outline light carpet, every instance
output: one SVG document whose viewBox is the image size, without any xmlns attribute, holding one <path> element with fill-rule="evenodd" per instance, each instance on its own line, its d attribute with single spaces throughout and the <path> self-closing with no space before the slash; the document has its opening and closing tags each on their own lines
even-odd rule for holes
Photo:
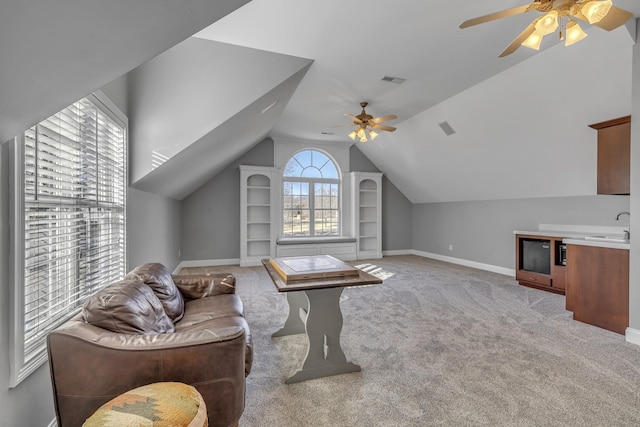
<svg viewBox="0 0 640 427">
<path fill-rule="evenodd" d="M 339 375 L 288 385 L 283 382 L 300 367 L 306 352 L 306 335 L 296 335 L 272 339 L 270 335 L 281 327 L 288 314 L 286 296 L 277 292 L 263 267 L 241 268 L 237 266 L 186 268 L 181 272 L 229 271 L 237 277 L 237 293 L 242 297 L 254 341 L 254 365 L 247 382 L 246 408 L 240 422 L 241 427 L 365 426 L 640 426 L 640 347 L 626 343 L 623 336 L 572 320 L 572 314 L 564 309 L 565 297 L 521 286 L 510 277 L 415 256 L 393 256 L 381 259 L 353 262 L 355 266 L 368 263 L 377 267 L 387 276 L 381 285 L 345 289 L 341 302 L 344 320 L 341 342 L 347 359 L 362 366 L 362 372 Z"/>
</svg>

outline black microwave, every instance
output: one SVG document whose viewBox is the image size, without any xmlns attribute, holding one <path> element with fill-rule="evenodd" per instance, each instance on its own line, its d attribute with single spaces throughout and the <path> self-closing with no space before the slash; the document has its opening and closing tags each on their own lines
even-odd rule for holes
<svg viewBox="0 0 640 427">
<path fill-rule="evenodd" d="M 558 245 L 558 264 L 567 266 L 566 265 L 566 244 L 562 244 Z"/>
</svg>

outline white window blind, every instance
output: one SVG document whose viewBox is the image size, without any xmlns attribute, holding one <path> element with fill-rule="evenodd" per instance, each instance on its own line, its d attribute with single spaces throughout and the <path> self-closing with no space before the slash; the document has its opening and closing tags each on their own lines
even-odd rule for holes
<svg viewBox="0 0 640 427">
<path fill-rule="evenodd" d="M 15 274 L 22 270 L 20 289 L 16 291 L 16 316 L 14 360 L 12 370 L 12 385 L 18 383 L 46 359 L 46 335 L 80 310 L 86 298 L 104 286 L 121 278 L 125 273 L 126 123 L 122 121 L 96 97 L 92 96 L 81 100 L 25 131 L 21 139 L 22 176 L 22 191 L 16 193 L 22 196 L 23 257 Z"/>
</svg>

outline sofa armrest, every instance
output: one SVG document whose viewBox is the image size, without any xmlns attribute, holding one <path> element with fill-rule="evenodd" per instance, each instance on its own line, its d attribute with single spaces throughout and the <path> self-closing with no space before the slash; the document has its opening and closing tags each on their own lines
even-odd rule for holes
<svg viewBox="0 0 640 427">
<path fill-rule="evenodd" d="M 196 275 L 172 275 L 174 282 L 186 300 L 196 299 L 223 294 L 234 294 L 236 290 L 235 287 L 236 282 L 235 278 L 232 274 L 224 273 L 214 273 L 216 274 Z"/>
<path fill-rule="evenodd" d="M 78 426 L 104 403 L 133 388 L 156 382 L 171 381 L 182 382 L 193 386 L 204 396 L 211 426 L 229 426 L 238 421 L 244 409 L 245 381 L 245 329 L 240 326 L 214 328 L 155 335 L 131 335 L 114 333 L 74 319 L 46 337 L 56 413 L 59 427 Z"/>
</svg>

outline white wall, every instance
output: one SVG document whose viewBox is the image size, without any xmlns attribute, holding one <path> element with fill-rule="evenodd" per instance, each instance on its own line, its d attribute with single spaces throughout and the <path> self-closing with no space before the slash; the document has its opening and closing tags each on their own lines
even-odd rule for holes
<svg viewBox="0 0 640 427">
<path fill-rule="evenodd" d="M 0 425 L 4 427 L 45 426 L 54 418 L 53 405 L 48 365 L 43 365 L 29 377 L 15 388 L 9 390 L 9 352 L 10 302 L 10 289 L 12 285 L 9 274 L 9 266 L 11 261 L 9 253 L 11 231 L 9 221 L 10 198 L 9 179 L 9 144 L 0 145 L 0 294 L 0 418 Z"/>
<path fill-rule="evenodd" d="M 92 92 L 181 41 L 245 4 L 249 0 L 228 0 L 221 2 L 194 0 L 138 0 L 134 2 L 118 1 L 31 0 L 27 1 L 3 1 L 0 16 L 0 57 L 3 61 L 0 78 L 0 143 Z"/>
<path fill-rule="evenodd" d="M 9 184 L 10 144 L 2 144 L 0 148 L 0 323 L 0 402 L 0 427 L 44 427 L 54 419 L 53 401 L 48 364 L 43 365 L 14 389 L 9 389 L 9 361 L 10 291 L 12 284 L 9 275 L 10 258 L 9 249 L 13 232 L 9 223 L 9 210 L 12 204 L 11 190 Z M 129 188 L 128 192 L 127 221 L 128 244 L 127 250 L 129 268 L 141 263 L 155 261 L 165 263 L 170 270 L 176 267 L 180 261 L 178 255 L 181 243 L 180 223 L 181 207 L 180 202 Z M 126 97 L 126 79 L 118 79 L 101 89 L 123 112 L 127 112 Z"/>
<path fill-rule="evenodd" d="M 631 195 L 630 210 L 631 214 L 630 221 L 631 238 L 630 259 L 630 278 L 629 295 L 630 303 L 629 322 L 631 328 L 640 333 L 640 46 L 637 42 L 633 49 L 633 75 L 632 96 L 633 102 L 631 128 Z M 635 344 L 640 344 L 640 336 L 636 336 Z M 640 25 L 637 25 L 638 30 L 640 30 Z"/>
</svg>

